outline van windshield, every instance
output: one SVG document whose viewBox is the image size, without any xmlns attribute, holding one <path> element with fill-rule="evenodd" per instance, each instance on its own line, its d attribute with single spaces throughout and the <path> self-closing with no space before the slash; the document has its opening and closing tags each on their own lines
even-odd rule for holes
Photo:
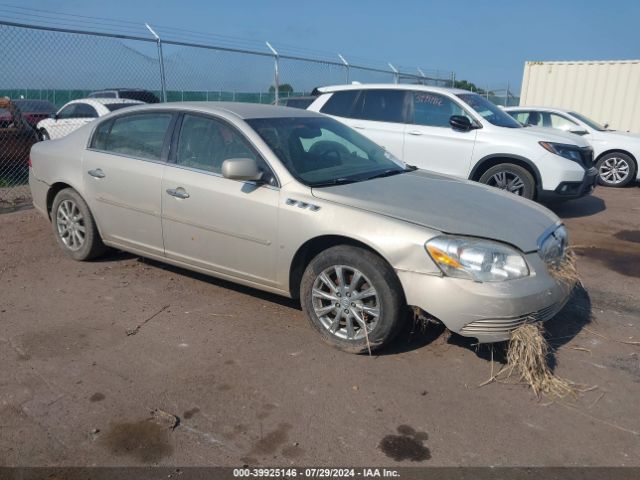
<svg viewBox="0 0 640 480">
<path fill-rule="evenodd" d="M 497 106 L 485 98 L 475 93 L 465 93 L 455 95 L 462 100 L 482 117 L 493 125 L 509 128 L 522 128 L 521 124 Z"/>
</svg>

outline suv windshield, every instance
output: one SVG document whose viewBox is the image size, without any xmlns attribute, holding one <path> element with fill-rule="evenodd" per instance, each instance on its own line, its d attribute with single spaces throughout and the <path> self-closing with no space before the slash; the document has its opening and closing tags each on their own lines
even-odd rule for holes
<svg viewBox="0 0 640 480">
<path fill-rule="evenodd" d="M 262 118 L 245 120 L 258 133 L 293 176 L 306 185 L 312 187 L 328 186 L 363 181 L 378 177 L 402 173 L 411 169 L 381 147 L 350 128 L 330 118 L 306 117 L 289 117 L 285 118 Z"/>
<path fill-rule="evenodd" d="M 569 114 L 584 123 L 591 128 L 598 131 L 607 131 L 607 128 L 588 118 L 581 114 L 574 112 L 569 112 Z"/>
<path fill-rule="evenodd" d="M 462 100 L 486 120 L 492 124 L 497 126 L 509 128 L 522 128 L 522 125 L 517 121 L 490 101 L 479 95 L 474 93 L 465 93 L 455 95 Z"/>
</svg>

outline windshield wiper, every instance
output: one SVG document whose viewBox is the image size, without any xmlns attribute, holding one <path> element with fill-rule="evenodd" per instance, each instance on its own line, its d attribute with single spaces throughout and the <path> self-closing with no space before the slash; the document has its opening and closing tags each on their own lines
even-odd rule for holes
<svg viewBox="0 0 640 480">
<path fill-rule="evenodd" d="M 341 185 L 352 183 L 354 183 L 356 180 L 345 178 L 336 178 L 338 179 L 334 179 L 324 182 L 313 184 L 310 186 L 313 188 L 332 186 Z"/>
<path fill-rule="evenodd" d="M 365 180 L 369 180 L 379 178 L 387 177 L 399 174 L 404 173 L 415 170 L 415 168 L 408 168 L 406 169 L 401 170 L 393 169 L 389 169 L 382 172 L 378 174 L 366 178 Z"/>
</svg>

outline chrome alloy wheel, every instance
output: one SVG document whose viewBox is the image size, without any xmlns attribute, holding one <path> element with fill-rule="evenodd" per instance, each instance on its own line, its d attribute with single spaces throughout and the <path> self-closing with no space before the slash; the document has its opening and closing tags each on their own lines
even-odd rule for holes
<svg viewBox="0 0 640 480">
<path fill-rule="evenodd" d="M 525 185 L 521 178 L 515 173 L 504 171 L 500 171 L 491 176 L 487 184 L 496 188 L 508 191 L 517 195 L 523 196 Z"/>
<path fill-rule="evenodd" d="M 56 222 L 58 235 L 66 247 L 73 251 L 79 250 L 83 245 L 85 241 L 85 225 L 84 218 L 75 202 L 67 199 L 61 202 L 56 213 Z"/>
<path fill-rule="evenodd" d="M 376 326 L 380 317 L 380 300 L 377 292 L 367 277 L 361 272 L 355 268 L 343 265 L 336 265 L 328 268 L 318 275 L 314 282 L 312 292 L 312 304 L 315 314 L 325 328 L 333 335 L 341 339 L 350 340 L 360 340 L 365 338 Z"/>
<path fill-rule="evenodd" d="M 607 159 L 600 165 L 599 172 L 601 178 L 606 184 L 616 185 L 625 181 L 630 173 L 630 166 L 627 160 L 623 158 L 613 156 Z"/>
</svg>

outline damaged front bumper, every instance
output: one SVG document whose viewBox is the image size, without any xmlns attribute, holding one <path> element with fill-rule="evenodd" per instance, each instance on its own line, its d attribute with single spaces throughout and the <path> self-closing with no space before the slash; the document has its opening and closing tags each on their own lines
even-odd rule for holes
<svg viewBox="0 0 640 480">
<path fill-rule="evenodd" d="M 556 315 L 564 306 L 570 296 L 570 289 L 558 282 L 549 275 L 546 264 L 536 252 L 525 256 L 531 272 L 528 277 L 504 282 L 489 282 L 481 283 L 463 279 L 406 271 L 396 271 L 403 286 L 408 305 L 419 307 L 442 322 L 450 330 L 463 336 L 476 338 L 479 343 L 490 343 L 508 340 L 512 331 L 527 321 L 545 321 Z"/>
</svg>

